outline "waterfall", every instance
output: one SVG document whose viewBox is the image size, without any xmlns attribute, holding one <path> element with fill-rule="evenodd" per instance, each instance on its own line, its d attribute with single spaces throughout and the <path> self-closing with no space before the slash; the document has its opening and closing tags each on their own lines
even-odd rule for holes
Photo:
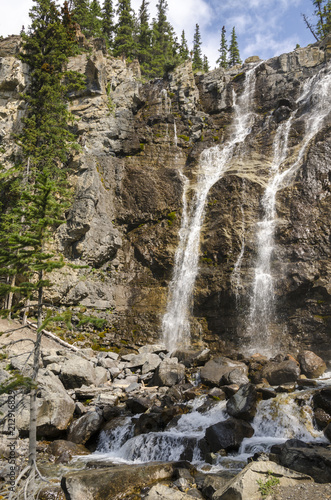
<svg viewBox="0 0 331 500">
<path fill-rule="evenodd" d="M 276 198 L 279 190 L 289 185 L 294 175 L 300 166 L 308 145 L 322 127 L 326 117 L 329 113 L 331 105 L 331 76 L 327 68 L 325 68 L 316 75 L 305 82 L 302 93 L 297 102 L 298 108 L 290 118 L 279 126 L 274 140 L 273 151 L 273 159 L 270 170 L 270 175 L 262 201 L 264 216 L 258 225 L 257 236 L 257 257 L 255 267 L 249 316 L 248 335 L 250 339 L 249 349 L 252 351 L 257 350 L 266 354 L 271 354 L 273 349 L 278 347 L 271 345 L 271 338 L 270 325 L 275 319 L 274 307 L 275 298 L 271 262 L 274 246 L 274 233 L 276 225 Z M 292 124 L 297 115 L 305 120 L 305 133 L 294 162 L 282 169 L 286 161 L 288 153 L 288 139 Z"/>
<path fill-rule="evenodd" d="M 223 176 L 230 166 L 230 161 L 234 154 L 237 146 L 243 143 L 250 132 L 254 117 L 251 104 L 254 93 L 256 80 L 255 67 L 246 72 L 244 91 L 238 99 L 233 91 L 234 112 L 233 129 L 231 137 L 222 149 L 218 146 L 204 150 L 201 154 L 196 182 L 191 184 L 185 176 L 181 174 L 184 182 L 183 191 L 183 208 L 181 226 L 179 233 L 179 244 L 175 254 L 175 261 L 173 275 L 169 287 L 166 312 L 163 318 L 162 325 L 163 339 L 168 349 L 173 351 L 176 347 L 190 345 L 190 315 L 192 304 L 194 285 L 198 270 L 200 234 L 204 219 L 205 205 L 210 188 Z M 191 203 L 187 202 L 188 191 L 192 191 Z"/>
</svg>

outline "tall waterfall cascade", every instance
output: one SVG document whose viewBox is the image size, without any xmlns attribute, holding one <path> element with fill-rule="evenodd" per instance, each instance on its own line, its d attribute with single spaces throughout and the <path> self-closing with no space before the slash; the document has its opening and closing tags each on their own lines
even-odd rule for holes
<svg viewBox="0 0 331 500">
<path fill-rule="evenodd" d="M 195 183 L 191 183 L 181 171 L 181 176 L 183 180 L 183 208 L 181 226 L 179 233 L 179 243 L 175 256 L 175 261 L 172 279 L 169 286 L 167 308 L 162 323 L 163 340 L 169 349 L 173 350 L 180 346 L 187 346 L 190 342 L 190 316 L 194 286 L 198 271 L 200 236 L 204 218 L 206 200 L 210 189 L 225 174 L 229 167 L 231 159 L 235 153 L 238 146 L 243 143 L 250 132 L 254 119 L 251 103 L 254 95 L 256 76 L 256 66 L 246 72 L 245 86 L 242 94 L 238 98 L 233 92 L 234 118 L 232 126 L 233 130 L 231 137 L 223 147 L 216 146 L 205 150 L 201 154 L 198 174 Z M 192 197 L 189 203 L 187 199 L 190 191 L 192 191 Z"/>
<path fill-rule="evenodd" d="M 248 324 L 249 349 L 253 352 L 258 351 L 270 355 L 277 350 L 277 345 L 272 344 L 270 326 L 275 319 L 275 309 L 274 277 L 272 273 L 272 258 L 274 251 L 274 234 L 277 223 L 276 202 L 278 192 L 289 184 L 300 167 L 305 153 L 309 144 L 323 126 L 331 108 L 331 77 L 329 68 L 325 68 L 316 75 L 305 82 L 301 95 L 296 102 L 297 108 L 288 119 L 280 124 L 275 135 L 273 146 L 273 160 L 270 168 L 269 177 L 264 194 L 262 198 L 263 218 L 258 224 L 256 235 L 257 249 L 257 256 L 255 265 Z M 288 153 L 289 135 L 294 122 L 297 117 L 304 118 L 305 126 L 304 135 L 294 160 L 287 161 Z"/>
<path fill-rule="evenodd" d="M 265 190 L 261 200 L 263 216 L 257 225 L 255 233 L 256 245 L 256 256 L 251 288 L 249 309 L 246 314 L 245 348 L 252 352 L 259 351 L 269 355 L 277 347 L 270 344 L 270 325 L 276 321 L 274 279 L 272 265 L 275 244 L 274 237 L 277 220 L 276 205 L 277 193 L 291 183 L 295 174 L 302 164 L 304 156 L 309 145 L 323 125 L 331 107 L 331 77 L 328 66 L 304 83 L 302 91 L 296 103 L 296 108 L 287 119 L 280 122 L 275 133 L 273 145 L 273 158 L 264 184 Z M 180 172 L 183 183 L 182 216 L 172 278 L 169 286 L 166 312 L 162 321 L 162 333 L 165 344 L 172 351 L 180 346 L 184 347 L 190 345 L 190 317 L 192 309 L 194 286 L 198 271 L 200 238 L 204 219 L 206 200 L 211 187 L 231 169 L 231 160 L 239 153 L 251 131 L 255 116 L 253 102 L 256 80 L 256 66 L 246 72 L 243 93 L 238 97 L 233 91 L 233 103 L 234 113 L 231 136 L 223 146 L 216 146 L 205 150 L 201 153 L 197 175 L 194 181 L 189 180 L 184 173 Z M 232 284 L 237 290 L 238 302 L 241 267 L 245 251 L 245 218 L 242 210 L 242 224 L 243 230 L 241 250 L 234 267 L 231 279 Z M 305 125 L 304 135 L 299 145 L 289 147 L 289 138 L 295 120 L 303 120 Z M 244 158 L 240 168 L 245 169 Z"/>
</svg>

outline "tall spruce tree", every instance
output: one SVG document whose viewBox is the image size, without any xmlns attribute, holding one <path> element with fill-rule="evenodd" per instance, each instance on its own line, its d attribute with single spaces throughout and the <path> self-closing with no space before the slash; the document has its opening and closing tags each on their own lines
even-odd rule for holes
<svg viewBox="0 0 331 500">
<path fill-rule="evenodd" d="M 193 55 L 192 66 L 194 71 L 202 71 L 203 69 L 203 64 L 201 47 L 202 43 L 201 40 L 200 29 L 198 24 L 196 24 L 196 25 L 193 42 Z"/>
<path fill-rule="evenodd" d="M 158 0 L 157 6 L 157 17 L 153 20 L 152 27 L 152 50 L 153 54 L 152 65 L 152 72 L 153 76 L 163 76 L 163 74 L 172 69 L 179 63 L 179 56 L 177 52 L 177 42 L 173 28 L 167 19 L 167 13 L 168 5 L 166 0 Z"/>
<path fill-rule="evenodd" d="M 186 61 L 189 57 L 189 53 L 188 44 L 185 36 L 185 32 L 186 31 L 182 30 L 181 37 L 181 42 L 179 48 L 179 53 L 180 59 L 182 62 Z"/>
<path fill-rule="evenodd" d="M 91 15 L 89 0 L 72 0 L 71 5 L 72 18 L 74 22 L 76 22 L 80 27 L 83 34 L 88 37 L 91 33 L 91 24 L 92 20 Z"/>
<path fill-rule="evenodd" d="M 53 0 L 33 0 L 34 4 L 30 12 L 31 26 L 28 34 L 23 36 L 24 44 L 21 59 L 30 67 L 30 84 L 23 96 L 27 104 L 27 114 L 23 122 L 23 130 L 17 140 L 21 148 L 22 161 L 4 174 L 7 182 L 14 186 L 15 206 L 7 208 L 6 213 L 1 219 L 0 242 L 0 274 L 13 273 L 21 274 L 19 282 L 13 286 L 2 284 L 0 293 L 5 294 L 12 291 L 24 298 L 35 298 L 37 303 L 38 332 L 34 350 L 34 363 L 33 382 L 37 380 L 39 364 L 44 302 L 44 290 L 51 285 L 46 274 L 63 266 L 62 258 L 54 256 L 49 249 L 49 242 L 55 229 L 64 218 L 64 211 L 68 204 L 67 174 L 64 166 L 75 143 L 73 134 L 69 131 L 68 126 L 71 116 L 67 108 L 68 92 L 82 87 L 83 82 L 79 75 L 64 70 L 69 56 L 75 52 L 76 46 L 74 25 L 71 21 L 66 2 L 62 14 Z M 36 388 L 31 391 L 30 398 L 29 466 L 32 484 L 34 479 L 36 459 Z"/>
<path fill-rule="evenodd" d="M 116 57 L 120 57 L 133 58 L 135 54 L 136 50 L 134 39 L 134 18 L 130 0 L 118 0 L 117 8 L 118 22 L 115 29 L 115 36 L 113 48 L 113 55 Z"/>
<path fill-rule="evenodd" d="M 231 33 L 231 37 L 229 49 L 229 65 L 232 66 L 243 63 L 241 62 L 237 38 L 235 31 L 235 27 L 234 26 Z"/>
<path fill-rule="evenodd" d="M 111 48 L 113 46 L 114 34 L 114 13 L 112 0 L 104 0 L 104 1 L 101 13 L 102 13 L 102 33 L 106 41 L 107 46 Z"/>
<path fill-rule="evenodd" d="M 138 15 L 137 40 L 137 55 L 141 68 L 143 75 L 149 75 L 151 71 L 152 49 L 152 33 L 151 29 L 149 25 L 149 17 L 148 8 L 149 2 L 142 0 Z"/>
<path fill-rule="evenodd" d="M 222 28 L 221 37 L 220 50 L 219 48 L 220 55 L 216 62 L 221 67 L 225 69 L 228 67 L 228 59 L 227 61 L 228 55 L 228 50 L 226 38 L 226 30 L 224 25 Z"/>
<path fill-rule="evenodd" d="M 205 54 L 203 57 L 203 72 L 205 72 L 205 73 L 209 71 L 210 71 L 210 67 L 209 63 L 208 58 Z"/>
<path fill-rule="evenodd" d="M 90 31 L 89 36 L 94 37 L 101 37 L 103 33 L 102 32 L 102 13 L 100 5 L 98 1 L 99 0 L 92 0 L 92 1 L 90 5 L 90 24 L 89 29 Z"/>
</svg>

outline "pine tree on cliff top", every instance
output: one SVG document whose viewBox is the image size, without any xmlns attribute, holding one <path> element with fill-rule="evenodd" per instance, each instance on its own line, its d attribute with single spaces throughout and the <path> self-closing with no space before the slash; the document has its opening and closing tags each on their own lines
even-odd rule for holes
<svg viewBox="0 0 331 500">
<path fill-rule="evenodd" d="M 116 57 L 121 57 L 123 56 L 130 59 L 134 57 L 135 53 L 135 45 L 133 36 L 134 28 L 134 21 L 133 12 L 131 8 L 131 4 L 130 0 L 118 0 L 117 8 L 118 20 L 115 31 L 115 36 L 113 50 L 113 55 Z"/>
<path fill-rule="evenodd" d="M 114 13 L 112 0 L 104 0 L 102 11 L 102 33 L 106 41 L 106 44 L 111 48 L 113 44 L 114 34 Z"/>
<path fill-rule="evenodd" d="M 233 27 L 231 34 L 231 38 L 229 50 L 229 65 L 232 66 L 243 63 L 241 62 L 237 38 L 235 31 L 235 27 Z"/>
<path fill-rule="evenodd" d="M 149 25 L 149 17 L 148 8 L 149 2 L 142 0 L 141 6 L 140 6 L 138 14 L 137 42 L 137 55 L 141 68 L 143 74 L 146 75 L 150 74 L 152 57 L 152 48 L 151 44 L 152 38 L 152 33 L 151 29 Z"/>
<path fill-rule="evenodd" d="M 198 24 L 196 24 L 196 25 L 193 42 L 193 55 L 192 66 L 194 71 L 202 71 L 203 67 L 203 64 L 201 46 L 202 42 L 201 41 L 200 29 Z"/>
<path fill-rule="evenodd" d="M 182 30 L 181 37 L 181 42 L 179 47 L 179 51 L 180 59 L 182 62 L 186 61 L 189 57 L 189 53 L 188 44 L 185 36 L 185 32 L 186 31 Z"/>
<path fill-rule="evenodd" d="M 167 19 L 167 13 L 168 5 L 166 0 L 158 0 L 157 6 L 157 17 L 153 20 L 152 27 L 152 50 L 153 56 L 151 64 L 152 64 L 152 72 L 153 76 L 163 76 L 168 71 L 173 69 L 179 61 L 179 57 L 177 51 L 177 45 L 174 31 Z"/>
<path fill-rule="evenodd" d="M 210 67 L 209 63 L 208 58 L 205 54 L 203 57 L 203 72 L 205 72 L 205 73 L 209 71 L 210 71 Z"/>
<path fill-rule="evenodd" d="M 221 67 L 225 69 L 228 67 L 228 63 L 227 59 L 228 55 L 228 50 L 226 38 L 226 30 L 224 25 L 222 28 L 220 50 L 219 48 L 220 55 L 216 62 Z"/>
</svg>

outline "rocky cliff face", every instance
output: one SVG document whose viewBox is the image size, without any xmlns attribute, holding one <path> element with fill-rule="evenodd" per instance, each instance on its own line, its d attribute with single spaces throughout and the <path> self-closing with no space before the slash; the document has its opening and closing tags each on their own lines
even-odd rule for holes
<svg viewBox="0 0 331 500">
<path fill-rule="evenodd" d="M 127 342 L 141 344 L 159 339 L 161 319 L 165 311 L 168 284 L 171 277 L 181 220 L 183 183 L 180 171 L 194 182 L 202 150 L 218 145 L 221 149 L 233 132 L 234 96 L 242 93 L 247 69 L 259 61 L 253 58 L 240 67 L 225 71 L 217 69 L 207 74 L 193 75 L 190 62 L 178 68 L 166 78 L 143 83 L 138 65 L 109 57 L 98 40 L 92 50 L 70 60 L 70 67 L 85 73 L 87 81 L 85 93 L 71 96 L 71 109 L 77 119 L 74 125 L 82 150 L 71 160 L 76 173 L 72 179 L 76 192 L 66 223 L 57 229 L 56 242 L 58 248 L 70 262 L 90 265 L 88 269 L 63 269 L 53 276 L 54 286 L 48 297 L 58 306 L 69 307 L 78 312 L 92 312 L 108 319 L 108 327 L 95 342 L 102 347 L 121 346 Z M 317 44 L 260 63 L 256 70 L 256 84 L 254 96 L 254 123 L 245 143 L 233 157 L 227 173 L 210 189 L 201 241 L 199 274 L 195 285 L 192 324 L 192 341 L 226 352 L 245 347 L 249 325 L 249 311 L 257 249 L 257 229 L 263 213 L 262 199 L 274 153 L 274 141 L 279 126 L 293 114 L 304 83 L 326 67 L 330 54 L 330 40 Z M 280 349 L 310 348 L 326 357 L 331 326 L 330 299 L 330 226 L 329 222 L 331 143 L 330 122 L 326 120 L 318 134 L 308 143 L 299 166 L 290 182 L 278 192 L 276 200 L 277 220 L 271 266 L 274 278 L 275 312 L 271 329 Z M 0 42 L 0 126 L 2 163 L 9 164 L 16 152 L 11 136 L 19 127 L 24 108 L 18 94 L 28 82 L 28 72 L 17 58 L 19 37 L 11 37 Z M 303 117 L 295 115 L 288 140 L 293 162 L 305 135 Z M 242 251 L 240 267 L 235 266 Z"/>
</svg>

